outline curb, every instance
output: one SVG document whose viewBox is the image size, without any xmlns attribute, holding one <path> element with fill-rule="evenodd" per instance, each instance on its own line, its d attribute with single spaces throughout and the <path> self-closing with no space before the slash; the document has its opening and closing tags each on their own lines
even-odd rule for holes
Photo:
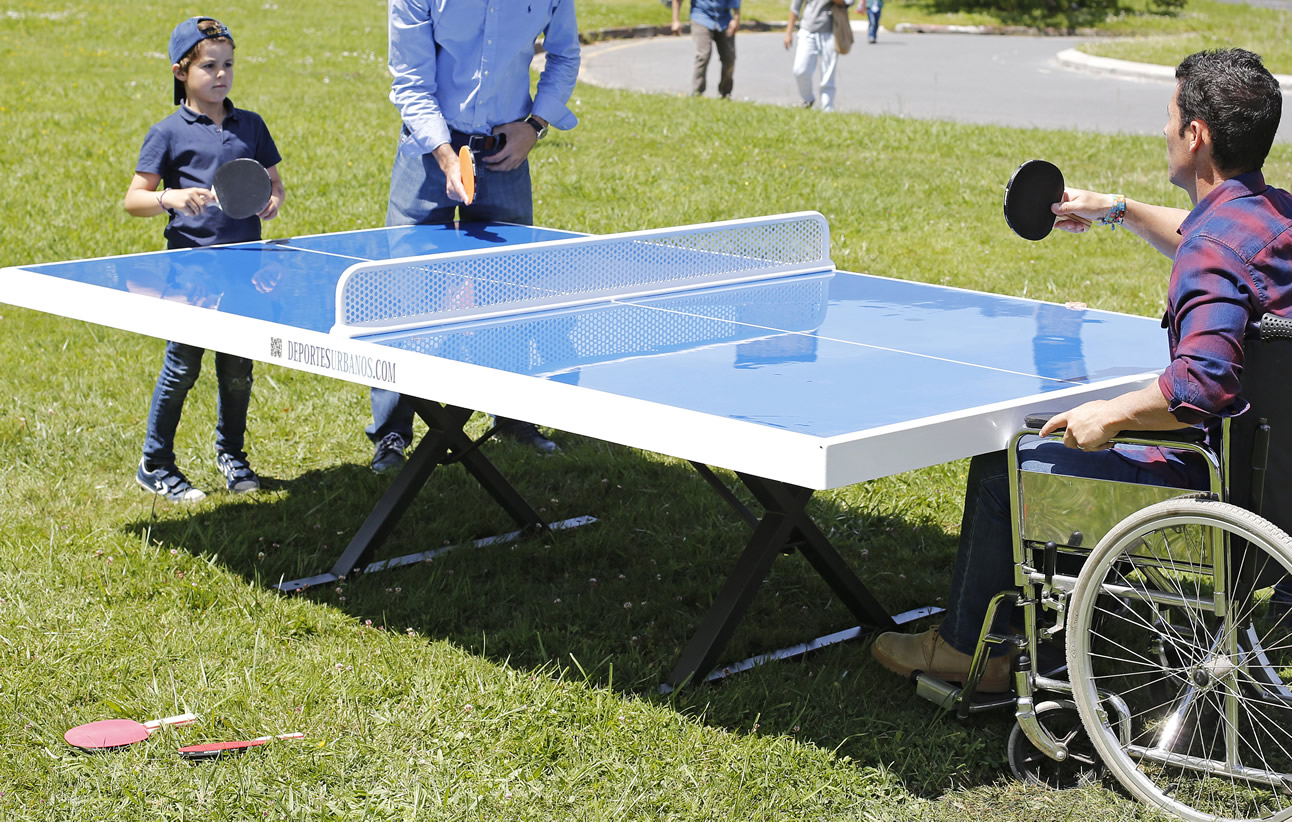
<svg viewBox="0 0 1292 822">
<path fill-rule="evenodd" d="M 954 25 L 946 24 L 916 23 L 898 23 L 893 30 L 898 33 L 924 33 L 937 34 L 942 33 L 1011 36 L 1055 36 L 1100 38 L 1112 36 L 1090 28 L 1065 29 L 1018 26 Z"/>
<path fill-rule="evenodd" d="M 1104 74 L 1175 83 L 1175 67 L 1120 60 L 1087 54 L 1074 49 L 1065 49 L 1056 55 L 1057 62 L 1066 68 L 1098 74 Z M 1292 93 L 1292 75 L 1273 75 L 1284 93 Z"/>
<path fill-rule="evenodd" d="M 672 35 L 671 23 L 661 25 L 644 25 L 604 29 L 586 32 L 579 32 L 580 43 L 585 45 L 608 40 L 631 39 Z M 755 21 L 741 21 L 739 31 L 763 32 L 768 31 L 783 31 L 786 25 L 786 21 L 776 22 Z M 680 34 L 690 34 L 690 22 L 682 22 Z"/>
</svg>

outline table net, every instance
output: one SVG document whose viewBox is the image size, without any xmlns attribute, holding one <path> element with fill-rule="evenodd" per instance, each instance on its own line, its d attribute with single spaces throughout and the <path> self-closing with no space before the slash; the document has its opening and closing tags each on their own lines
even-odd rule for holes
<svg viewBox="0 0 1292 822">
<path fill-rule="evenodd" d="M 348 268 L 337 285 L 335 333 L 352 337 L 599 302 L 623 300 L 678 291 L 834 269 L 829 256 L 829 226 L 820 214 L 808 212 L 659 230 L 587 237 L 484 250 L 363 263 Z"/>
</svg>

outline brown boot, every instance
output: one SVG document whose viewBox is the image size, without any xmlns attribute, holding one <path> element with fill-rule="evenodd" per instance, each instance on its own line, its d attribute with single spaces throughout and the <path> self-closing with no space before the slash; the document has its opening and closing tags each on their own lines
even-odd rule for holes
<svg viewBox="0 0 1292 822">
<path fill-rule="evenodd" d="M 902 676 L 909 676 L 916 671 L 922 671 L 934 677 L 951 682 L 964 683 L 972 662 L 972 656 L 958 651 L 945 642 L 935 627 L 922 634 L 884 633 L 878 636 L 871 648 L 872 656 L 886 668 Z M 976 690 L 986 693 L 1002 693 L 1011 689 L 1010 656 L 1000 656 L 988 660 Z"/>
</svg>

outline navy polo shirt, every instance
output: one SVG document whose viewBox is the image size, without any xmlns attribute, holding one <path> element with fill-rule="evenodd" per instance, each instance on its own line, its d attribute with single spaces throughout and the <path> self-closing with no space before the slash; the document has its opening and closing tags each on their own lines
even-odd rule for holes
<svg viewBox="0 0 1292 822">
<path fill-rule="evenodd" d="M 253 112 L 236 108 L 226 99 L 224 121 L 219 127 L 208 117 L 182 105 L 176 111 L 150 128 L 142 146 L 136 168 L 138 172 L 160 175 L 165 188 L 211 188 L 217 169 L 225 163 L 238 158 L 252 158 L 268 169 L 282 160 L 262 117 Z M 171 216 L 165 232 L 168 248 L 186 248 L 261 239 L 260 219 L 254 216 L 238 220 L 229 218 L 217 207 L 209 207 L 194 218 L 178 212 Z"/>
</svg>

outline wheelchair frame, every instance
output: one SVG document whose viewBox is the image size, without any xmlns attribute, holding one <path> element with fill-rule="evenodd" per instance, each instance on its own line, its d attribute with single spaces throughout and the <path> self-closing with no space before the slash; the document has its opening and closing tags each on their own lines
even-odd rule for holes
<svg viewBox="0 0 1292 822">
<path fill-rule="evenodd" d="M 1010 765 L 1022 780 L 1061 788 L 1087 780 L 1104 766 L 1139 800 L 1186 819 L 1292 819 L 1292 616 L 1284 626 L 1263 593 L 1276 578 L 1292 576 L 1292 537 L 1260 515 L 1270 442 L 1267 406 L 1286 416 L 1289 399 L 1259 406 L 1260 419 L 1244 422 L 1242 445 L 1253 457 L 1235 467 L 1231 419 L 1224 419 L 1219 453 L 1205 442 L 1203 431 L 1146 432 L 1114 438 L 1117 444 L 1160 446 L 1195 455 L 1206 467 L 1208 487 L 1200 492 L 1022 471 L 1017 450 L 1024 437 L 1037 436 L 1045 419 L 1033 417 L 1011 440 L 1008 453 L 1015 588 L 998 593 L 990 602 L 965 684 L 960 687 L 920 672 L 915 675 L 917 694 L 964 718 L 977 712 L 1013 706 L 1016 723 L 1010 738 Z M 1090 510 L 1078 528 L 1054 530 L 1044 489 L 1081 507 L 1096 497 L 1122 505 L 1120 512 Z M 1014 694 L 976 694 L 992 646 L 1011 646 Z M 1249 357 L 1264 381 L 1287 382 L 1286 362 L 1267 355 Z M 996 633 L 990 629 L 1002 608 L 1017 608 L 1022 616 L 1022 634 Z M 1055 668 L 1039 665 L 1046 641 L 1065 638 L 1065 663 Z M 1262 340 L 1292 338 L 1292 323 L 1268 316 L 1262 322 Z M 1245 508 L 1229 503 L 1236 468 L 1244 472 Z M 1076 573 L 1059 570 L 1060 556 L 1082 557 Z M 1139 645 L 1116 636 L 1119 630 L 1144 632 Z M 1171 692 L 1163 705 L 1152 705 L 1154 689 Z M 1108 682 L 1134 683 L 1130 691 L 1114 692 Z M 1041 498 L 1034 505 L 1024 504 L 1028 491 Z M 1288 356 L 1292 345 L 1268 346 Z M 1284 632 L 1276 645 L 1266 641 L 1277 631 Z"/>
</svg>

